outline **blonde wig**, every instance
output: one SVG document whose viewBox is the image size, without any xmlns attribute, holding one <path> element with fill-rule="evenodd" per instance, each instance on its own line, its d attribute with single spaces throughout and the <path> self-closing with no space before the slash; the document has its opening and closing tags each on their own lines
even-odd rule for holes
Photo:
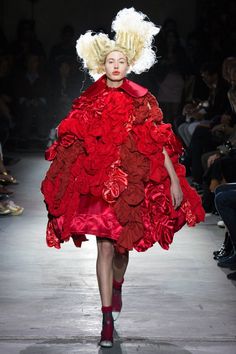
<svg viewBox="0 0 236 354">
<path fill-rule="evenodd" d="M 142 12 L 138 12 L 134 8 L 124 9 L 119 11 L 115 19 L 112 23 L 112 29 L 115 33 L 114 40 L 110 39 L 107 34 L 101 33 L 95 34 L 91 31 L 89 31 L 79 37 L 76 44 L 77 55 L 83 60 L 83 64 L 93 78 L 97 78 L 103 74 L 104 74 L 104 65 L 107 55 L 113 51 L 117 50 L 126 55 L 130 67 L 130 71 L 139 74 L 149 69 L 156 61 L 156 56 L 154 51 L 152 48 L 152 43 L 155 35 L 159 32 L 159 28 L 149 21 Z"/>
</svg>

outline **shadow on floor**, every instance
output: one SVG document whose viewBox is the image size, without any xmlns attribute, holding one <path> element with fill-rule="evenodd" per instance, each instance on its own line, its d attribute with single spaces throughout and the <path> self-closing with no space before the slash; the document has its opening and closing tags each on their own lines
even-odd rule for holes
<svg viewBox="0 0 236 354">
<path fill-rule="evenodd" d="M 142 339 L 129 338 L 121 339 L 115 330 L 114 340 L 114 344 L 112 348 L 100 348 L 94 338 L 87 340 L 82 341 L 78 338 L 77 343 L 75 339 L 68 340 L 64 339 L 65 340 L 60 339 L 51 341 L 47 341 L 32 345 L 19 352 L 19 354 L 74 354 L 80 353 L 87 354 L 109 354 L 145 354 L 192 354 L 187 350 L 186 350 L 180 346 L 166 342 L 157 343 L 159 341 L 154 341 Z"/>
</svg>

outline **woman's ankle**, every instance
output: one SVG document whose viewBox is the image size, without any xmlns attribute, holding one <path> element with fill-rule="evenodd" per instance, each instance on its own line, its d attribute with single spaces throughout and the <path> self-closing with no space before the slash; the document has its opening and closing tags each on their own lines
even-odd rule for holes
<svg viewBox="0 0 236 354">
<path fill-rule="evenodd" d="M 101 310 L 103 314 L 104 313 L 107 313 L 112 312 L 112 306 L 111 305 L 109 306 L 102 306 Z"/>
<path fill-rule="evenodd" d="M 115 279 L 113 279 L 113 288 L 119 290 L 120 290 L 124 281 L 124 278 L 121 279 L 123 280 L 119 280 L 119 281 Z"/>
</svg>

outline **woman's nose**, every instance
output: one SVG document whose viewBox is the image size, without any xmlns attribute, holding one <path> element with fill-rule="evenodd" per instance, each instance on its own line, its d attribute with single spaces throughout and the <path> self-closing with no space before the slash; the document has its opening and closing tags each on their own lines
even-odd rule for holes
<svg viewBox="0 0 236 354">
<path fill-rule="evenodd" d="M 118 68 L 119 67 L 119 63 L 118 62 L 114 62 L 114 68 Z"/>
</svg>

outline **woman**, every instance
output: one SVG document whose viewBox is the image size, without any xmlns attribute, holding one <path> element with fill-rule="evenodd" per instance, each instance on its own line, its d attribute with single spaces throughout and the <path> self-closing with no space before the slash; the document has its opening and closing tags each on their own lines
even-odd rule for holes
<svg viewBox="0 0 236 354">
<path fill-rule="evenodd" d="M 175 231 L 179 230 L 186 222 L 191 225 L 203 220 L 204 214 L 199 198 L 184 178 L 184 167 L 177 162 L 183 148 L 172 133 L 170 125 L 162 123 L 162 114 L 154 97 L 145 88 L 126 79 L 127 71 L 141 72 L 151 67 L 155 61 L 155 55 L 151 47 L 152 38 L 158 31 L 154 24 L 145 20 L 145 16 L 132 8 L 119 11 L 112 27 L 116 34 L 113 42 L 103 33 L 93 35 L 90 31 L 78 39 L 77 51 L 91 75 L 105 74 L 91 86 L 74 103 L 72 109 L 67 118 L 62 121 L 58 128 L 58 141 L 54 143 L 46 153 L 46 158 L 53 161 L 44 181 L 42 187 L 49 214 L 49 221 L 47 231 L 47 242 L 49 247 L 60 248 L 60 244 L 72 237 L 76 246 L 80 247 L 82 242 L 86 240 L 85 234 L 92 234 L 97 236 L 98 255 L 97 260 L 97 275 L 102 304 L 103 324 L 100 343 L 101 347 L 111 347 L 113 342 L 113 320 L 117 319 L 122 307 L 121 290 L 128 261 L 128 252 L 134 248 L 138 251 L 145 251 L 157 241 L 165 250 L 169 247 Z"/>
</svg>

